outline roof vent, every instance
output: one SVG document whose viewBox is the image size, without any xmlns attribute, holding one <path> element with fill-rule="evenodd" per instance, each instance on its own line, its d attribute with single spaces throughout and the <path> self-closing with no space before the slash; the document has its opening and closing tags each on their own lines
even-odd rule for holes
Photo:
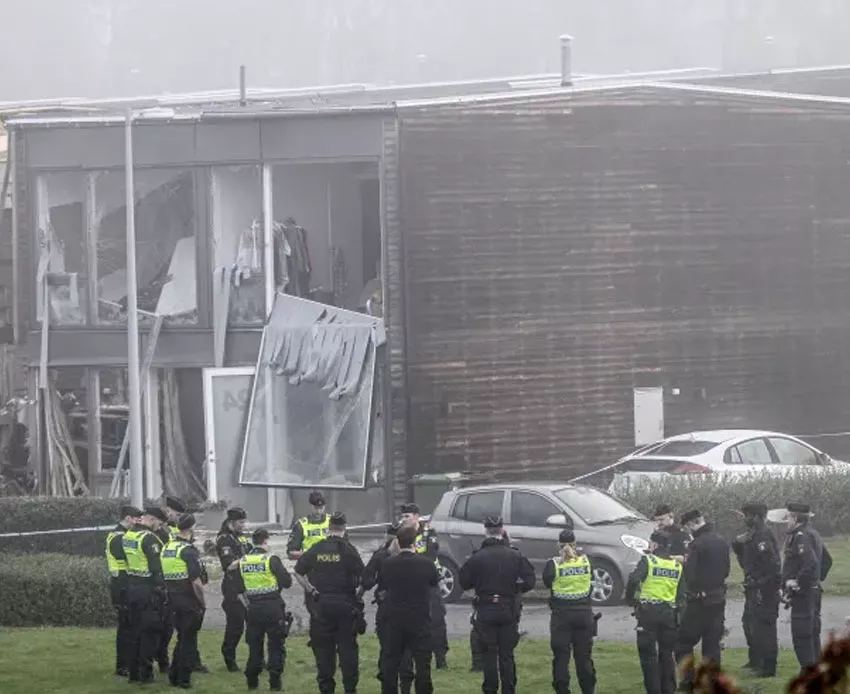
<svg viewBox="0 0 850 694">
<path fill-rule="evenodd" d="M 561 85 L 565 87 L 572 86 L 572 55 L 571 46 L 573 39 L 570 35 L 565 34 L 560 37 L 561 49 Z"/>
</svg>

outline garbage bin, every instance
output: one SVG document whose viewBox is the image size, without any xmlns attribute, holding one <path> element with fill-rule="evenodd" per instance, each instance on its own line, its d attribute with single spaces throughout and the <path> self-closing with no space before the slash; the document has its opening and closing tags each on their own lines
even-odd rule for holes
<svg viewBox="0 0 850 694">
<path fill-rule="evenodd" d="M 462 487 L 472 479 L 464 473 L 440 473 L 438 474 L 418 474 L 409 479 L 410 497 L 419 506 L 421 515 L 430 515 L 437 506 L 445 492 Z"/>
</svg>

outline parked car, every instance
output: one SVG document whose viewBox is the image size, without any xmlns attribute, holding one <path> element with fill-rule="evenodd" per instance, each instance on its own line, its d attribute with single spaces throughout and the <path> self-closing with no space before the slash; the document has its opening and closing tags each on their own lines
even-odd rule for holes
<svg viewBox="0 0 850 694">
<path fill-rule="evenodd" d="M 489 516 L 502 516 L 510 539 L 531 562 L 539 578 L 546 562 L 557 554 L 559 533 L 565 528 L 573 528 L 578 544 L 589 557 L 593 571 L 592 601 L 599 605 L 614 604 L 622 599 L 626 580 L 647 547 L 653 525 L 642 515 L 603 490 L 579 484 L 559 483 L 491 485 L 464 488 L 445 492 L 429 521 L 439 535 L 443 593 L 448 602 L 458 601 L 462 594 L 458 577 L 460 567 L 484 539 L 483 520 Z"/>
<path fill-rule="evenodd" d="M 608 491 L 621 494 L 636 482 L 650 482 L 676 475 L 695 474 L 717 474 L 735 476 L 758 474 L 783 475 L 799 470 L 822 471 L 828 469 L 850 469 L 847 463 L 834 460 L 827 454 L 793 436 L 776 432 L 753 430 L 717 430 L 694 432 L 670 437 L 641 448 L 612 465 L 614 475 Z"/>
</svg>

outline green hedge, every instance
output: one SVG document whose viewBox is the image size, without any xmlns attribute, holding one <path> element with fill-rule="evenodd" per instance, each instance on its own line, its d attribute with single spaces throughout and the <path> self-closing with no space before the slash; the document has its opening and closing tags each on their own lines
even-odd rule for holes
<svg viewBox="0 0 850 694">
<path fill-rule="evenodd" d="M 658 505 L 665 503 L 672 506 L 677 516 L 690 509 L 699 509 L 727 536 L 741 532 L 742 520 L 735 512 L 748 500 L 764 502 L 769 508 L 783 508 L 788 501 L 808 503 L 812 509 L 814 526 L 825 536 L 850 533 L 850 473 L 831 471 L 823 474 L 801 473 L 791 476 L 778 477 L 766 475 L 721 481 L 701 475 L 683 475 L 648 484 L 633 484 L 627 492 L 620 492 L 618 496 L 638 510 L 649 516 Z"/>
<path fill-rule="evenodd" d="M 0 564 L 0 625 L 7 627 L 58 626 L 100 627 L 114 625 L 115 618 L 109 595 L 109 577 L 102 559 L 56 554 L 40 554 L 42 555 L 5 556 Z"/>
</svg>

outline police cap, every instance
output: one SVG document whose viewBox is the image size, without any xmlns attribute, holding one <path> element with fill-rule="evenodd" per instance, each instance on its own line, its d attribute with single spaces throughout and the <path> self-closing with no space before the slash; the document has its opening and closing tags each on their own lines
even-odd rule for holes
<svg viewBox="0 0 850 694">
<path fill-rule="evenodd" d="M 654 543 L 660 547 L 665 548 L 669 546 L 670 542 L 670 536 L 668 533 L 661 531 L 654 531 L 650 536 L 650 541 Z"/>
<path fill-rule="evenodd" d="M 570 544 L 575 542 L 575 535 L 573 531 L 568 529 L 565 529 L 560 532 L 559 537 L 559 544 Z"/>
<path fill-rule="evenodd" d="M 697 519 L 702 517 L 703 513 L 699 510 L 694 509 L 686 512 L 682 516 L 680 520 L 680 525 L 684 525 Z"/>
<path fill-rule="evenodd" d="M 672 514 L 672 507 L 668 504 L 659 504 L 655 509 L 653 513 L 653 518 L 658 518 L 665 515 Z"/>
<path fill-rule="evenodd" d="M 757 516 L 763 518 L 767 515 L 767 505 L 760 502 L 749 501 L 741 506 L 741 512 L 747 515 Z"/>
<path fill-rule="evenodd" d="M 152 517 L 164 522 L 167 521 L 167 517 L 165 513 L 161 508 L 153 506 L 144 508 L 144 514 Z"/>
<path fill-rule="evenodd" d="M 243 508 L 237 507 L 233 507 L 227 510 L 227 521 L 236 521 L 243 520 L 247 519 L 247 514 Z"/>
<path fill-rule="evenodd" d="M 503 527 L 503 520 L 501 516 L 488 516 L 484 521 L 484 527 L 487 529 L 495 529 Z"/>
<path fill-rule="evenodd" d="M 329 520 L 329 525 L 337 527 L 341 527 L 346 525 L 347 521 L 345 514 L 341 512 L 336 512 L 331 514 Z"/>
<path fill-rule="evenodd" d="M 316 507 L 325 506 L 325 500 L 322 492 L 318 491 L 314 491 L 309 494 L 308 500 L 310 505 Z"/>
<path fill-rule="evenodd" d="M 128 505 L 122 507 L 120 511 L 120 516 L 122 519 L 128 517 L 137 518 L 143 515 L 142 511 L 136 507 Z"/>
<path fill-rule="evenodd" d="M 185 504 L 182 500 L 177 497 L 173 496 L 166 496 L 165 501 L 166 507 L 178 513 L 183 514 L 187 512 L 187 508 Z"/>
<path fill-rule="evenodd" d="M 418 504 L 411 502 L 402 505 L 400 509 L 400 514 L 420 514 L 420 509 Z"/>
<path fill-rule="evenodd" d="M 178 530 L 182 531 L 190 529 L 194 527 L 196 523 L 195 517 L 191 514 L 185 514 L 180 517 L 177 523 Z"/>
<path fill-rule="evenodd" d="M 790 502 L 786 504 L 786 510 L 792 513 L 803 514 L 810 514 L 810 506 L 807 504 L 794 502 Z"/>
</svg>

